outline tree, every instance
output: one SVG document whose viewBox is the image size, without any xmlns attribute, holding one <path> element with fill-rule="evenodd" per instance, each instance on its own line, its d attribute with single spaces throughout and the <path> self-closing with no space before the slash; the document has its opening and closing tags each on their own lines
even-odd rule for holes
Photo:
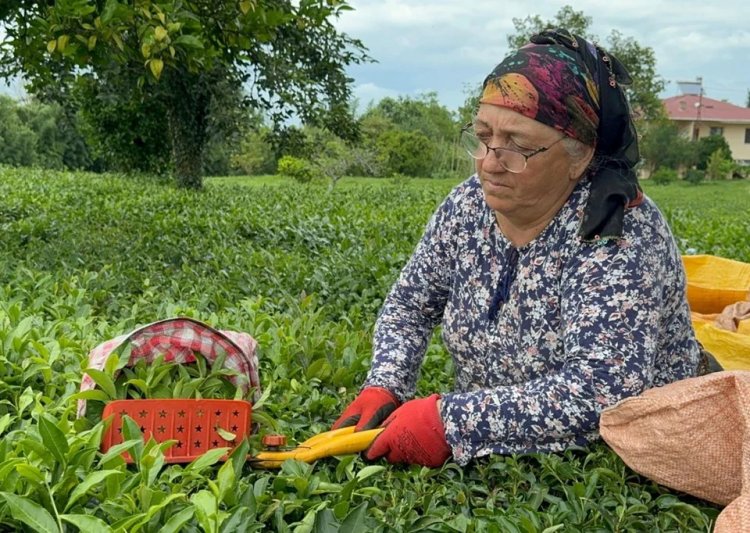
<svg viewBox="0 0 750 533">
<path fill-rule="evenodd" d="M 652 121 L 645 125 L 645 131 L 640 145 L 641 155 L 645 162 L 646 168 L 650 174 L 660 168 L 673 169 L 686 168 L 692 166 L 696 160 L 694 145 L 687 138 L 680 134 L 676 124 L 666 119 Z"/>
<path fill-rule="evenodd" d="M 375 106 L 368 109 L 360 120 L 363 136 L 367 144 L 377 146 L 382 161 L 390 161 L 384 165 L 391 172 L 424 176 L 437 176 L 456 171 L 460 159 L 456 157 L 459 126 L 455 114 L 439 103 L 436 93 L 430 92 L 415 98 L 408 97 L 384 98 Z M 405 153 L 410 149 L 400 147 L 395 139 L 410 140 L 422 144 L 423 139 L 427 140 L 419 157 L 420 161 L 403 165 L 406 159 L 411 160 L 412 156 Z M 392 130 L 404 133 L 420 133 L 422 136 L 398 136 Z M 394 170 L 403 166 L 409 170 Z"/>
<path fill-rule="evenodd" d="M 380 100 L 377 105 L 366 112 L 363 119 L 371 115 L 378 115 L 391 121 L 398 128 L 407 131 L 420 131 L 433 141 L 442 141 L 454 139 L 456 130 L 456 122 L 452 112 L 440 103 L 436 92 L 428 92 L 415 98 L 402 96 L 395 98 L 386 97 Z"/>
<path fill-rule="evenodd" d="M 6 164 L 16 166 L 29 166 L 37 163 L 36 144 L 37 137 L 28 125 L 23 123 L 18 115 L 16 102 L 9 97 L 0 94 L 0 164 Z"/>
<path fill-rule="evenodd" d="M 345 66 L 369 60 L 361 42 L 337 31 L 331 21 L 350 8 L 344 0 L 240 0 L 236 2 L 215 2 L 208 0 L 59 0 L 41 3 L 35 0 L 5 0 L 0 8 L 0 21 L 7 30 L 0 53 L 0 64 L 5 76 L 22 73 L 30 83 L 30 91 L 38 93 L 53 84 L 69 84 L 76 76 L 86 76 L 130 101 L 136 93 L 142 102 L 165 108 L 160 120 L 162 137 L 169 136 L 178 185 L 198 189 L 202 184 L 202 159 L 208 136 L 211 106 L 217 85 L 250 86 L 245 102 L 253 108 L 268 109 L 276 123 L 295 115 L 305 122 L 321 122 L 344 129 L 350 124 L 347 114 L 351 80 L 345 75 Z"/>
<path fill-rule="evenodd" d="M 637 117 L 646 120 L 652 120 L 663 116 L 664 110 L 658 95 L 664 88 L 664 80 L 656 74 L 656 59 L 652 48 L 641 45 L 631 37 L 626 37 L 616 30 L 612 30 L 604 47 L 622 62 L 628 70 L 633 79 L 633 84 L 625 88 L 626 95 Z M 584 15 L 583 11 L 576 11 L 570 6 L 566 5 L 559 10 L 552 20 L 544 21 L 539 15 L 529 16 L 523 19 L 513 18 L 516 33 L 508 35 L 507 42 L 512 49 L 516 49 L 528 42 L 531 36 L 546 29 L 560 27 L 594 42 L 598 41 L 597 37 L 589 32 L 592 22 L 592 18 Z"/>
<path fill-rule="evenodd" d="M 538 14 L 531 16 L 527 16 L 523 19 L 517 18 L 512 19 L 516 32 L 507 36 L 507 42 L 512 50 L 518 49 L 529 42 L 530 37 L 548 28 L 564 28 L 573 33 L 591 39 L 596 39 L 594 36 L 589 34 L 589 27 L 591 26 L 593 19 L 587 16 L 581 11 L 575 11 L 570 5 L 565 5 L 557 12 L 552 20 L 544 21 Z"/>
</svg>

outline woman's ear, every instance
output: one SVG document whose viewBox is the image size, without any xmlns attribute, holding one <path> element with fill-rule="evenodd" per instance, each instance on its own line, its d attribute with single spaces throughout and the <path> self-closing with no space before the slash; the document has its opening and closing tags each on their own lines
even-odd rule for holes
<svg viewBox="0 0 750 533">
<path fill-rule="evenodd" d="M 584 152 L 577 157 L 571 157 L 571 161 L 569 177 L 570 181 L 577 181 L 581 179 L 592 160 L 594 153 L 594 147 L 584 145 Z"/>
</svg>

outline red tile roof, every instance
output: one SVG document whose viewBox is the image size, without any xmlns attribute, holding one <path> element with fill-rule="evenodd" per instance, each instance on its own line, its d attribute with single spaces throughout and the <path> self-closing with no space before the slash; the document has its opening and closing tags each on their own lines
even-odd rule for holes
<svg viewBox="0 0 750 533">
<path fill-rule="evenodd" d="M 750 108 L 743 107 L 706 97 L 705 95 L 699 100 L 699 95 L 682 95 L 668 98 L 662 101 L 665 106 L 668 117 L 673 120 L 696 120 L 698 113 L 697 104 L 701 101 L 701 106 L 700 121 L 706 121 L 750 123 Z"/>
</svg>

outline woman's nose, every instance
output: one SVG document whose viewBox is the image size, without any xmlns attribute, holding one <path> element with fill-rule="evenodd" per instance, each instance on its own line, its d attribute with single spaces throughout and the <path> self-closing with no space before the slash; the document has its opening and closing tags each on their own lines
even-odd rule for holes
<svg viewBox="0 0 750 533">
<path fill-rule="evenodd" d="M 497 151 L 493 150 L 488 150 L 488 152 L 484 159 L 479 161 L 483 170 L 493 173 L 504 172 L 507 170 L 502 161 L 502 157 Z"/>
</svg>

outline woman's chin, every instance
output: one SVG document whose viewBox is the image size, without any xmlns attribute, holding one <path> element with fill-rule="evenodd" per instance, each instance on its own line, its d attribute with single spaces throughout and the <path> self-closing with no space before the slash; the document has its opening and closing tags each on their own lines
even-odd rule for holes
<svg viewBox="0 0 750 533">
<path fill-rule="evenodd" d="M 485 202 L 492 210 L 501 212 L 506 209 L 512 204 L 511 197 L 511 189 L 507 187 L 485 187 L 483 184 L 483 190 Z"/>
</svg>

